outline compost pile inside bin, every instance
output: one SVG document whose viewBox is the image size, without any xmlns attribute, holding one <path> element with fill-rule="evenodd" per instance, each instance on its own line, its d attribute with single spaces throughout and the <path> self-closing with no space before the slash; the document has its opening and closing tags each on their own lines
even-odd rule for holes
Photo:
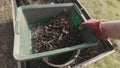
<svg viewBox="0 0 120 68">
<path fill-rule="evenodd" d="M 20 0 L 20 5 L 26 5 L 30 4 L 31 5 L 44 4 L 57 3 L 72 3 L 73 0 Z"/>
<path fill-rule="evenodd" d="M 79 44 L 80 43 L 80 39 L 81 38 L 77 37 L 77 31 L 75 26 L 73 25 L 72 20 L 68 11 L 65 10 L 59 14 L 58 15 L 53 17 L 49 22 L 42 24 L 38 24 L 33 27 L 34 34 L 33 37 L 34 51 L 37 52 L 41 52 L 57 49 L 67 47 Z"/>
<path fill-rule="evenodd" d="M 78 65 L 80 63 L 88 60 L 104 52 L 107 50 L 110 50 L 108 48 L 104 48 L 106 47 L 100 43 L 97 45 L 92 47 L 86 48 L 81 50 L 79 55 L 76 59 L 74 63 L 73 61 L 73 65 L 72 63 L 71 66 Z"/>
</svg>

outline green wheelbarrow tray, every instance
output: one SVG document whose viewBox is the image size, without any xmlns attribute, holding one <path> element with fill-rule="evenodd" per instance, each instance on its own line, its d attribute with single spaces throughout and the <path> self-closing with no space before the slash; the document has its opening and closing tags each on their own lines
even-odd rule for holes
<svg viewBox="0 0 120 68">
<path fill-rule="evenodd" d="M 57 49 L 49 51 L 38 53 L 34 53 L 33 45 L 32 40 L 33 33 L 32 28 L 35 25 L 39 23 L 45 23 L 49 21 L 52 17 L 57 15 L 65 9 L 69 11 L 74 25 L 77 27 L 83 22 L 86 20 L 85 18 L 79 9 L 76 4 L 71 3 L 67 3 L 65 4 L 55 4 L 47 5 L 49 4 L 44 5 L 32 6 L 22 6 L 17 9 L 17 14 L 15 26 L 14 33 L 15 37 L 14 38 L 14 48 L 13 52 L 14 52 L 13 54 L 15 59 L 21 61 L 25 60 L 29 60 L 38 58 L 46 56 L 54 55 L 57 54 L 71 51 L 79 49 L 81 49 L 96 45 L 97 44 L 97 40 L 95 36 L 94 37 L 90 30 L 85 30 L 79 33 L 78 32 L 78 36 L 85 37 L 82 39 L 83 41 L 84 42 L 78 45 L 67 47 L 59 49 Z"/>
</svg>

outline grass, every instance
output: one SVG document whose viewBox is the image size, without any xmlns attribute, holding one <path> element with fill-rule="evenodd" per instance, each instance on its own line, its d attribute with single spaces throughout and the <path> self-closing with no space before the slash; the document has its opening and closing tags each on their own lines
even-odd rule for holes
<svg viewBox="0 0 120 68">
<path fill-rule="evenodd" d="M 11 9 L 11 4 L 10 0 L 0 0 L 0 23 L 2 23 L 2 21 L 7 19 L 11 19 L 12 16 L 10 15 L 12 14 Z"/>
<path fill-rule="evenodd" d="M 115 20 L 119 20 L 120 18 L 120 0 L 77 0 L 81 2 L 90 14 L 94 19 L 107 20 L 105 21 Z M 120 40 L 115 39 L 113 40 L 114 39 L 110 40 L 114 43 L 115 43 L 119 46 L 116 48 L 116 52 L 113 54 L 109 56 L 108 56 L 105 58 L 87 66 L 87 68 L 119 68 L 120 66 Z"/>
<path fill-rule="evenodd" d="M 98 19 L 111 20 L 116 20 L 120 18 L 120 14 L 119 11 L 120 13 L 120 8 L 118 7 L 120 7 L 119 3 L 120 5 L 120 0 L 96 0 L 98 1 L 94 0 L 79 0 L 85 7 L 93 18 Z"/>
</svg>

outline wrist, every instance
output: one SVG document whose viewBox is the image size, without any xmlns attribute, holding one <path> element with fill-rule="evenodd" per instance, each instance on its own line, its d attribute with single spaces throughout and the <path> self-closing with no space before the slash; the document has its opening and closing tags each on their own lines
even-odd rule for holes
<svg viewBox="0 0 120 68">
<path fill-rule="evenodd" d="M 105 40 L 109 39 L 108 38 L 107 35 L 105 35 L 104 31 L 105 33 L 104 26 L 102 24 L 105 22 L 101 20 L 97 20 L 93 19 L 94 20 L 89 20 L 83 23 L 85 25 L 92 30 L 92 32 L 96 35 L 98 39 Z"/>
<path fill-rule="evenodd" d="M 99 33 L 102 40 L 108 40 L 107 30 L 105 25 L 103 25 L 107 22 L 101 20 L 100 22 L 99 20 L 99 31 L 100 29 Z"/>
<path fill-rule="evenodd" d="M 101 26 L 103 34 L 106 36 L 108 36 L 107 33 L 108 33 L 106 28 L 106 24 L 105 26 L 106 22 L 101 22 Z"/>
</svg>

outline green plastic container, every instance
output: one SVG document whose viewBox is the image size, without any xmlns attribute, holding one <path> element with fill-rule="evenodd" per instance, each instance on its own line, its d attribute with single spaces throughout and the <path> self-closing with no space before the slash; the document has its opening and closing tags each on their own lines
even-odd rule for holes
<svg viewBox="0 0 120 68">
<path fill-rule="evenodd" d="M 57 15 L 58 14 L 63 11 L 63 9 L 69 10 L 70 11 L 70 15 L 72 19 L 73 23 L 76 27 L 86 20 L 82 13 L 79 10 L 79 9 L 76 4 L 71 3 L 69 3 L 64 4 L 50 4 L 35 6 L 22 6 L 17 9 L 17 14 L 15 27 L 14 32 L 15 30 L 14 35 L 15 35 L 14 40 L 14 52 L 13 54 L 15 59 L 20 61 L 33 59 L 42 57 L 46 56 L 53 55 L 57 54 L 71 51 L 84 48 L 96 45 L 97 41 L 95 37 L 93 36 L 89 30 L 85 30 L 79 34 L 77 35 L 80 36 L 84 37 L 84 43 L 77 45 L 69 47 L 67 47 L 63 48 L 50 51 L 43 52 L 39 53 L 34 53 L 33 50 L 32 37 L 33 33 L 32 30 L 32 26 L 39 23 L 45 23 L 49 21 L 52 17 Z"/>
</svg>

